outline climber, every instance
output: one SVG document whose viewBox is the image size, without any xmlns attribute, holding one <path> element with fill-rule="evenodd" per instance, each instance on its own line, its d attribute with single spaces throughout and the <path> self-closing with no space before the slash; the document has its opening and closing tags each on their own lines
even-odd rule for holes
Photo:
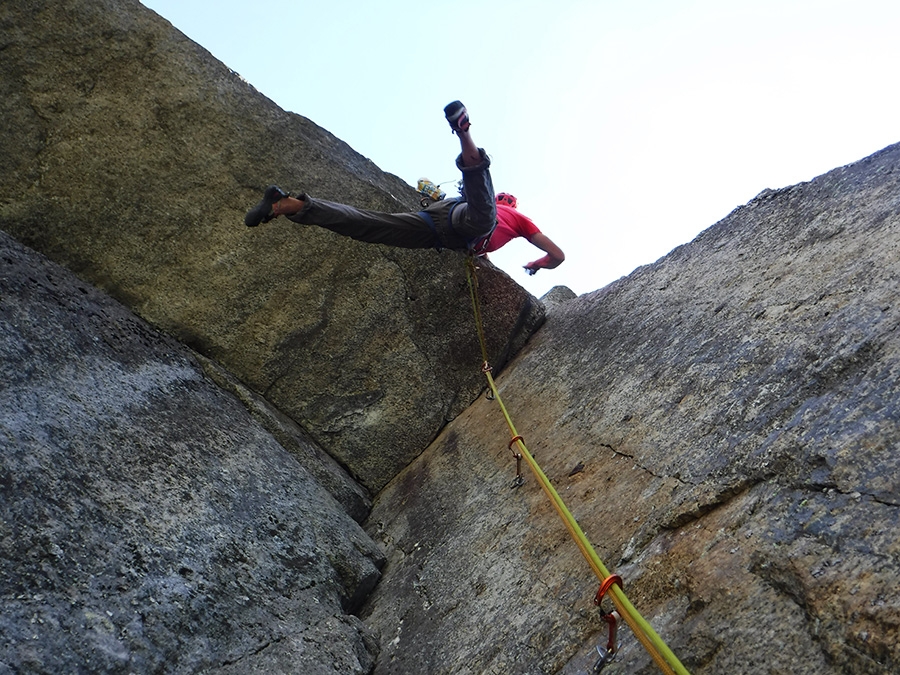
<svg viewBox="0 0 900 675">
<path fill-rule="evenodd" d="M 516 237 L 523 237 L 545 252 L 545 256 L 524 266 L 529 275 L 542 268 L 555 268 L 564 261 L 564 253 L 526 217 L 516 210 L 516 198 L 503 192 L 495 198 L 489 169 L 491 161 L 484 150 L 476 146 L 469 132 L 471 124 L 465 106 L 456 100 L 444 108 L 445 117 L 460 140 L 461 152 L 456 161 L 462 175 L 461 198 L 437 201 L 419 212 L 397 213 L 392 214 L 367 210 L 314 198 L 302 193 L 294 196 L 274 185 L 267 188 L 261 201 L 246 213 L 245 225 L 253 227 L 282 215 L 299 224 L 314 224 L 360 241 L 407 248 L 447 248 L 482 255 L 495 251 Z"/>
<path fill-rule="evenodd" d="M 563 251 L 548 237 L 539 230 L 532 220 L 517 211 L 517 198 L 509 193 L 502 192 L 496 196 L 497 210 L 497 225 L 484 250 L 484 254 L 496 251 L 513 239 L 522 236 L 532 244 L 546 253 L 546 255 L 534 261 L 527 263 L 524 267 L 528 275 L 533 275 L 541 268 L 551 269 L 560 265 L 565 259 Z"/>
</svg>

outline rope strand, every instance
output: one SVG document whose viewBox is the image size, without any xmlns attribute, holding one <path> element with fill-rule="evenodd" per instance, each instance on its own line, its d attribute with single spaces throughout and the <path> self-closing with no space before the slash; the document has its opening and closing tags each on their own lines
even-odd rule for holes
<svg viewBox="0 0 900 675">
<path fill-rule="evenodd" d="M 523 438 L 519 435 L 501 398 L 488 364 L 487 349 L 477 288 L 476 267 L 472 256 L 466 256 L 468 282 L 483 360 L 483 367 L 490 389 L 504 416 L 511 434 L 510 449 L 514 443 L 518 445 L 519 451 L 527 463 L 587 562 L 596 576 L 604 585 L 612 576 L 598 556 L 571 512 L 525 445 Z M 627 598 L 619 583 L 609 584 L 607 592 L 622 617 L 661 670 L 668 675 L 690 675 L 674 654 Z"/>
</svg>

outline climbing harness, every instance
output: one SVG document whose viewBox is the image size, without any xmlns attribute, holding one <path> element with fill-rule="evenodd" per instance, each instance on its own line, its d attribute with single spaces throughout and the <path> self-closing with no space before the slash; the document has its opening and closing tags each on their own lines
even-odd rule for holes
<svg viewBox="0 0 900 675">
<path fill-rule="evenodd" d="M 445 232 L 450 233 L 465 241 L 467 252 L 472 255 L 479 255 L 483 253 L 489 243 L 491 236 L 496 228 L 496 220 L 487 233 L 481 234 L 473 238 L 468 238 L 461 235 L 456 229 L 453 222 L 454 213 L 463 202 L 457 199 L 448 200 L 451 204 L 446 214 Z M 426 209 L 416 213 L 429 228 L 434 236 L 434 247 L 436 251 L 442 252 L 444 245 L 438 226 L 431 214 Z"/>
<path fill-rule="evenodd" d="M 517 461 L 517 480 L 521 478 L 518 467 L 522 459 L 526 461 L 544 492 L 551 502 L 584 557 L 601 584 L 594 601 L 599 606 L 604 596 L 609 595 L 617 611 L 606 613 L 601 609 L 601 617 L 609 625 L 610 637 L 606 649 L 598 646 L 597 651 L 600 658 L 595 666 L 595 672 L 599 672 L 615 657 L 617 650 L 615 642 L 617 616 L 624 620 L 664 674 L 671 675 L 690 675 L 671 650 L 630 602 L 622 589 L 622 579 L 617 575 L 611 575 L 593 548 L 571 512 L 525 445 L 523 438 L 516 430 L 509 414 L 500 397 L 489 363 L 477 286 L 476 266 L 474 256 L 466 255 L 467 277 L 478 336 L 481 348 L 483 361 L 482 370 L 488 380 L 488 385 L 506 420 L 512 439 L 509 444 L 510 451 L 515 444 L 518 450 L 513 451 Z"/>
</svg>

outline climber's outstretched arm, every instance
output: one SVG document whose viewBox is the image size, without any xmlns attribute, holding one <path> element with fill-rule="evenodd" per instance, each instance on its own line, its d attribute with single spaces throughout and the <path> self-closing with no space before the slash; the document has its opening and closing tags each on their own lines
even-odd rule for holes
<svg viewBox="0 0 900 675">
<path fill-rule="evenodd" d="M 536 233 L 530 240 L 531 243 L 548 254 L 523 266 L 531 276 L 542 268 L 550 269 L 558 267 L 565 259 L 565 253 L 548 237 L 542 233 Z"/>
</svg>

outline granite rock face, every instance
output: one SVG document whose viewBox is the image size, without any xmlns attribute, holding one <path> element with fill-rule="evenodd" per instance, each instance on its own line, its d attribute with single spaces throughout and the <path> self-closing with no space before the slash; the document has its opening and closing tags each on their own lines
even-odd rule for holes
<svg viewBox="0 0 900 675">
<path fill-rule="evenodd" d="M 216 361 L 302 427 L 310 438 L 344 464 L 370 490 L 378 490 L 432 440 L 441 428 L 473 399 L 481 387 L 480 356 L 473 326 L 461 254 L 412 251 L 362 244 L 318 228 L 298 226 L 283 219 L 250 230 L 243 225 L 243 214 L 269 183 L 366 208 L 401 212 L 418 208 L 414 188 L 380 169 L 308 119 L 284 111 L 136 0 L 25 0 L 0 6 L 0 228 L 112 295 L 147 321 Z M 543 307 L 499 270 L 484 271 L 493 290 L 486 300 L 492 318 L 491 353 L 499 361 L 518 350 L 543 319 Z M 447 131 L 447 165 L 452 171 L 458 146 Z"/>
<path fill-rule="evenodd" d="M 272 663 L 291 663 L 295 673 L 369 673 L 378 650 L 374 634 L 352 615 L 376 583 L 385 558 L 317 476 L 328 475 L 339 499 L 358 490 L 333 461 L 297 444 L 290 453 L 250 413 L 240 400 L 214 383 L 188 348 L 154 330 L 115 301 L 0 232 L 0 607 L 0 673 L 272 672 Z"/>
<path fill-rule="evenodd" d="M 900 669 L 900 516 L 900 144 L 798 186 L 765 192 L 671 254 L 602 290 L 555 305 L 541 330 L 498 380 L 502 398 L 521 434 L 609 567 L 624 578 L 626 594 L 692 673 L 893 673 Z M 450 425 L 433 445 L 379 495 L 367 527 L 387 553 L 386 573 L 362 615 L 384 638 L 375 673 L 588 673 L 607 632 L 591 602 L 599 584 L 533 478 L 519 489 L 510 489 L 516 466 L 506 445 L 510 436 L 496 403 L 481 399 Z M 619 659 L 603 673 L 659 672 L 639 643 L 624 628 Z"/>
<path fill-rule="evenodd" d="M 365 207 L 392 210 L 416 207 L 412 190 L 303 117 L 284 112 L 156 15 L 131 0 L 28 1 L 0 4 L 0 230 L 0 281 L 0 672 L 429 673 L 587 673 L 607 632 L 592 602 L 598 584 L 533 478 L 512 489 L 515 464 L 498 404 L 481 397 L 480 361 L 461 256 L 369 246 L 280 221 L 247 231 L 242 214 L 269 181 Z M 492 361 L 504 403 L 530 448 L 638 609 L 693 673 L 893 673 L 900 669 L 900 518 L 900 330 L 900 145 L 804 184 L 764 193 L 670 255 L 599 291 L 579 297 L 557 288 L 542 306 L 486 263 L 478 274 Z M 643 648 L 622 628 L 619 659 L 603 673 L 656 673 Z"/>
</svg>

